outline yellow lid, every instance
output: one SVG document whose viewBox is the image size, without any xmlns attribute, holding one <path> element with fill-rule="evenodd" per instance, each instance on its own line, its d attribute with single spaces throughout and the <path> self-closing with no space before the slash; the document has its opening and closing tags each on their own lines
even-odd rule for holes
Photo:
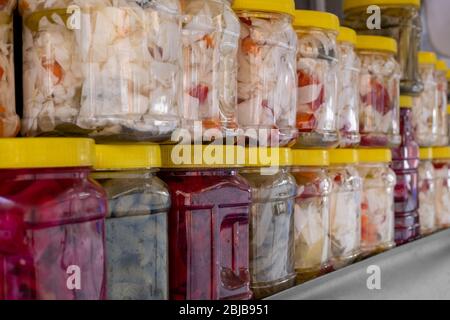
<svg viewBox="0 0 450 320">
<path fill-rule="evenodd" d="M 245 167 L 255 167 L 290 166 L 292 165 L 293 159 L 291 149 L 287 148 L 246 148 Z"/>
<path fill-rule="evenodd" d="M 433 148 L 433 159 L 450 159 L 450 147 L 435 147 L 437 148 Z"/>
<path fill-rule="evenodd" d="M 433 159 L 433 149 L 431 148 L 420 148 L 420 159 L 423 160 L 429 160 Z"/>
<path fill-rule="evenodd" d="M 330 162 L 329 156 L 329 152 L 325 150 L 292 150 L 293 158 L 293 166 L 301 166 L 312 167 L 316 166 L 318 167 L 329 166 Z"/>
<path fill-rule="evenodd" d="M 450 80 L 450 70 L 448 70 L 446 75 L 448 80 Z"/>
<path fill-rule="evenodd" d="M 450 105 L 447 105 L 447 114 L 449 114 L 450 116 Z"/>
<path fill-rule="evenodd" d="M 329 151 L 330 160 L 330 164 L 332 165 L 345 164 L 356 164 L 359 162 L 358 151 L 355 149 L 334 149 Z"/>
<path fill-rule="evenodd" d="M 80 167 L 90 167 L 94 165 L 95 150 L 94 147 L 94 141 L 90 139 L 76 138 L 14 138 L 10 139 L 0 139 L 0 169 L 16 169 L 39 168 L 57 168 Z"/>
<path fill-rule="evenodd" d="M 340 27 L 339 30 L 339 34 L 337 40 L 339 42 L 346 42 L 356 45 L 357 37 L 356 32 L 352 29 L 345 27 Z"/>
<path fill-rule="evenodd" d="M 388 163 L 392 161 L 392 154 L 390 150 L 388 149 L 360 149 L 358 150 L 359 158 L 359 162 L 362 163 Z"/>
<path fill-rule="evenodd" d="M 435 53 L 433 52 L 428 52 L 422 51 L 418 53 L 418 56 L 419 64 L 426 65 L 424 64 L 428 64 L 435 65 L 437 62 L 437 57 Z"/>
<path fill-rule="evenodd" d="M 418 8 L 422 5 L 420 0 L 344 0 L 343 7 L 344 11 L 346 11 L 357 8 L 366 7 L 370 6 L 371 5 L 375 5 L 384 6 L 382 5 L 391 6 L 413 6 Z"/>
<path fill-rule="evenodd" d="M 396 40 L 392 38 L 379 36 L 357 35 L 357 39 L 356 48 L 359 50 L 366 50 L 383 51 L 390 52 L 396 54 L 398 49 Z"/>
<path fill-rule="evenodd" d="M 182 144 L 174 146 L 161 146 L 162 168 L 177 168 L 192 169 L 197 168 L 201 169 L 216 168 L 236 168 L 244 166 L 246 153 L 244 147 L 238 146 L 208 145 L 180 145 Z"/>
<path fill-rule="evenodd" d="M 400 108 L 412 108 L 413 104 L 413 97 L 411 96 L 401 95 L 400 98 Z"/>
<path fill-rule="evenodd" d="M 443 71 L 447 72 L 448 70 L 448 69 L 446 61 L 442 60 L 438 60 L 436 64 L 436 70 L 439 71 Z"/>
<path fill-rule="evenodd" d="M 244 11 L 246 10 L 251 11 L 255 11 L 270 12 L 288 14 L 293 16 L 295 11 L 295 4 L 293 0 L 234 0 L 232 7 L 234 11 Z"/>
<path fill-rule="evenodd" d="M 159 146 L 155 145 L 96 145 L 96 159 L 94 167 L 97 170 L 114 170 L 155 168 L 161 167 L 161 151 Z"/>
<path fill-rule="evenodd" d="M 339 18 L 335 15 L 330 13 L 318 11 L 308 10 L 296 10 L 294 14 L 294 21 L 293 26 L 296 28 L 301 28 L 306 27 L 317 28 L 334 31 L 339 31 L 339 25 L 340 27 Z"/>
</svg>

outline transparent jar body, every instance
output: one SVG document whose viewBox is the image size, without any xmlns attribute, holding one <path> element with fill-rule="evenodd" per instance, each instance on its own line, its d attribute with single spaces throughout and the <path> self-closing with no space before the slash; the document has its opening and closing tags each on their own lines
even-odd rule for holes
<svg viewBox="0 0 450 320">
<path fill-rule="evenodd" d="M 107 203 L 106 196 L 102 188 L 87 177 L 91 171 L 87 168 L 62 168 L 58 169 L 38 169 L 0 170 L 0 256 L 0 300 L 93 300 L 106 299 L 106 283 L 104 231 Z M 74 280 L 74 275 L 79 277 L 79 282 Z"/>
<path fill-rule="evenodd" d="M 297 283 L 302 283 L 319 276 L 329 268 L 330 251 L 330 239 L 329 235 L 330 231 L 330 196 L 332 188 L 332 182 L 328 176 L 325 168 L 303 167 L 293 167 L 292 174 L 295 178 L 297 183 L 297 194 L 295 208 L 295 269 L 297 276 Z"/>
<path fill-rule="evenodd" d="M 425 160 L 420 162 L 419 169 L 419 200 L 420 232 L 422 236 L 428 235 L 432 233 L 436 230 L 436 178 L 435 174 L 434 167 L 431 160 Z"/>
<path fill-rule="evenodd" d="M 358 169 L 359 173 L 363 180 L 363 196 L 361 204 L 361 251 L 363 256 L 368 256 L 385 251 L 395 246 L 395 235 L 394 190 L 396 182 L 396 174 L 389 168 L 388 164 L 375 163 L 373 164 L 359 164 Z"/>
<path fill-rule="evenodd" d="M 418 55 L 420 49 L 422 33 L 422 26 L 419 9 L 413 6 L 396 6 L 380 5 L 381 13 L 381 28 L 377 28 L 369 29 L 367 23 L 370 15 L 366 12 L 367 6 L 350 10 L 345 13 L 344 24 L 349 27 L 355 30 L 360 34 L 374 35 L 391 37 L 397 40 L 399 50 L 397 56 L 397 60 L 401 67 L 402 72 L 401 83 L 401 89 L 403 94 L 418 94 L 423 90 L 423 86 L 419 72 Z"/>
<path fill-rule="evenodd" d="M 238 300 L 251 298 L 249 266 L 249 234 L 248 230 L 251 201 L 250 188 L 245 180 L 233 169 L 185 170 L 162 171 L 159 175 L 168 186 L 171 196 L 172 206 L 169 215 L 169 296 L 171 300 Z"/>
<path fill-rule="evenodd" d="M 106 244 L 108 285 L 107 298 L 113 300 L 163 300 L 168 298 L 168 229 L 167 218 L 170 207 L 170 195 L 164 183 L 154 175 L 155 171 L 142 170 L 140 171 L 113 171 L 97 172 L 93 174 L 93 178 L 100 183 L 107 193 L 109 210 L 106 221 Z"/>
<path fill-rule="evenodd" d="M 444 160 L 437 160 L 433 162 L 435 171 L 436 183 L 436 197 L 435 202 L 436 224 L 436 229 L 442 229 L 450 227 L 450 172 L 449 168 L 450 164 L 450 161 Z"/>
<path fill-rule="evenodd" d="M 24 116 L 22 134 L 29 136 L 90 136 L 99 141 L 137 141 L 160 142 L 170 140 L 172 132 L 180 126 L 181 87 L 182 79 L 182 48 L 179 0 L 155 1 L 144 4 L 134 0 L 105 1 L 101 3 L 92 1 L 67 1 L 32 1 L 23 11 Z"/>
<path fill-rule="evenodd" d="M 362 188 L 362 181 L 355 166 L 351 165 L 334 165 L 329 167 L 329 174 L 333 184 L 333 188 L 330 197 L 330 264 L 335 271 L 350 264 L 360 255 L 361 233 L 361 210 Z"/>
<path fill-rule="evenodd" d="M 395 61 L 393 54 L 383 52 L 371 51 L 357 51 L 361 60 L 360 87 L 360 110 L 359 119 L 360 123 L 359 128 L 361 136 L 360 146 L 365 147 L 395 147 L 400 144 L 399 119 L 399 104 L 400 88 L 399 86 L 400 74 L 399 64 Z"/>
<path fill-rule="evenodd" d="M 440 116 L 439 103 L 439 95 L 436 74 L 434 65 L 420 65 L 420 71 L 424 86 L 424 90 L 420 95 L 414 98 L 413 113 L 413 122 L 415 139 L 421 147 L 437 146 L 439 141 L 439 120 Z"/>
<path fill-rule="evenodd" d="M 16 5 L 16 1 L 7 0 L 0 3 L 0 43 L 1 47 L 0 52 L 0 137 L 13 137 L 17 135 L 20 129 L 20 120 L 16 113 L 15 88 L 14 55 L 13 13 L 12 12 Z"/>
<path fill-rule="evenodd" d="M 447 146 L 449 142 L 448 130 L 449 130 L 448 126 L 447 117 L 447 109 L 448 103 L 447 96 L 448 86 L 446 76 L 446 72 L 438 70 L 436 73 L 437 84 L 438 98 L 438 113 L 439 111 L 438 120 L 438 146 Z"/>
<path fill-rule="evenodd" d="M 237 77 L 238 65 L 237 57 L 239 44 L 240 24 L 238 19 L 231 8 L 229 1 L 225 0 L 192 0 L 188 1 L 182 1 L 184 18 L 183 25 L 184 87 L 183 95 L 184 101 L 183 113 L 184 125 L 191 133 L 196 126 L 205 130 L 213 129 L 221 133 L 223 137 L 234 135 L 236 127 Z"/>
<path fill-rule="evenodd" d="M 251 145 L 270 146 L 290 146 L 295 142 L 296 134 L 295 121 L 297 94 L 296 65 L 297 38 L 292 25 L 292 19 L 289 15 L 283 14 L 243 11 L 237 12 L 241 25 L 240 44 L 238 58 L 239 69 L 238 74 L 238 99 L 237 114 L 238 124 L 244 135 Z"/>
<path fill-rule="evenodd" d="M 339 131 L 339 147 L 345 148 L 358 146 L 361 138 L 359 134 L 359 107 L 360 103 L 359 92 L 359 78 L 361 63 L 357 55 L 353 44 L 346 42 L 338 43 L 339 64 L 337 99 L 337 127 Z"/>
<path fill-rule="evenodd" d="M 241 169 L 240 173 L 250 185 L 252 193 L 252 204 L 250 218 L 250 265 L 251 287 L 255 299 L 260 299 L 290 288 L 295 284 L 294 235 L 294 211 L 295 197 L 297 189 L 295 179 L 291 176 L 286 168 L 281 168 L 274 173 L 265 172 L 265 168 Z"/>
<path fill-rule="evenodd" d="M 297 100 L 297 107 L 296 126 L 299 132 L 299 136 L 296 147 L 315 148 L 336 147 L 339 141 L 337 122 L 337 98 L 338 62 L 337 33 L 333 31 L 329 31 L 320 29 L 302 28 L 296 29 L 298 39 L 297 62 L 297 75 L 298 79 Z"/>
</svg>

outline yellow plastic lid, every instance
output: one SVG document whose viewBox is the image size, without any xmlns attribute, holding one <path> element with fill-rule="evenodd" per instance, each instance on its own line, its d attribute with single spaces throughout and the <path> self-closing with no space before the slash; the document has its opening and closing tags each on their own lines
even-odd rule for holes
<svg viewBox="0 0 450 320">
<path fill-rule="evenodd" d="M 390 150 L 388 149 L 360 149 L 358 150 L 359 158 L 359 162 L 362 163 L 388 163 L 392 161 L 392 154 Z"/>
<path fill-rule="evenodd" d="M 439 71 L 443 71 L 447 72 L 448 71 L 448 67 L 446 61 L 442 60 L 438 60 L 436 64 L 436 70 Z"/>
<path fill-rule="evenodd" d="M 433 159 L 433 149 L 431 148 L 420 148 L 420 159 L 423 160 L 429 160 Z"/>
<path fill-rule="evenodd" d="M 255 167 L 288 166 L 292 166 L 293 158 L 291 149 L 287 148 L 247 148 L 245 156 L 245 167 Z"/>
<path fill-rule="evenodd" d="M 450 105 L 447 105 L 447 114 L 450 114 Z"/>
<path fill-rule="evenodd" d="M 420 8 L 421 4 L 421 0 L 344 0 L 343 7 L 344 11 L 346 11 L 357 8 L 366 7 L 370 6 L 371 5 L 375 5 L 384 6 L 382 5 L 391 6 L 413 6 L 419 8 Z"/>
<path fill-rule="evenodd" d="M 366 50 L 383 51 L 390 52 L 396 54 L 398 49 L 396 40 L 390 37 L 374 36 L 362 35 L 358 35 L 357 38 L 356 48 L 359 50 Z"/>
<path fill-rule="evenodd" d="M 428 52 L 422 51 L 418 53 L 418 56 L 419 64 L 423 65 L 428 64 L 432 65 L 436 65 L 437 61 L 437 57 L 435 53 L 433 52 Z"/>
<path fill-rule="evenodd" d="M 236 168 L 243 167 L 245 163 L 246 152 L 244 147 L 238 146 L 208 145 L 180 145 L 182 144 L 174 146 L 161 146 L 162 168 L 198 169 L 219 168 Z"/>
<path fill-rule="evenodd" d="M 295 8 L 295 4 L 294 0 L 275 0 L 277 1 L 271 0 L 234 0 L 232 7 L 234 11 L 244 11 L 246 10 L 251 11 L 272 12 L 277 13 L 288 14 L 294 17 Z"/>
<path fill-rule="evenodd" d="M 318 167 L 329 166 L 330 162 L 329 152 L 325 150 L 292 150 L 293 158 L 293 166 L 301 166 L 312 167 L 316 166 Z"/>
<path fill-rule="evenodd" d="M 161 151 L 159 146 L 155 145 L 96 145 L 96 159 L 94 167 L 97 170 L 113 170 L 136 169 L 144 169 L 161 167 Z"/>
<path fill-rule="evenodd" d="M 448 80 L 450 80 L 450 70 L 448 70 L 446 75 Z"/>
<path fill-rule="evenodd" d="M 339 42 L 346 42 L 356 45 L 357 39 L 357 35 L 355 31 L 353 29 L 345 27 L 340 27 L 339 30 L 339 34 L 337 40 Z"/>
<path fill-rule="evenodd" d="M 433 159 L 450 159 L 450 147 L 435 147 L 437 148 L 433 148 Z"/>
<path fill-rule="evenodd" d="M 90 167 L 94 165 L 95 156 L 94 141 L 90 139 L 78 138 L 10 138 L 6 139 L 0 139 L 0 169 L 20 169 L 53 168 Z"/>
<path fill-rule="evenodd" d="M 332 165 L 343 164 L 356 164 L 359 162 L 359 158 L 358 151 L 355 149 L 334 149 L 329 151 L 330 160 L 330 164 Z"/>
<path fill-rule="evenodd" d="M 412 108 L 413 104 L 413 97 L 411 96 L 401 95 L 400 98 L 400 108 Z"/>
<path fill-rule="evenodd" d="M 340 27 L 339 18 L 335 15 L 330 13 L 318 11 L 308 10 L 296 10 L 294 14 L 294 19 L 293 26 L 296 28 L 301 28 L 306 27 L 317 28 L 334 31 L 338 32 Z"/>
</svg>

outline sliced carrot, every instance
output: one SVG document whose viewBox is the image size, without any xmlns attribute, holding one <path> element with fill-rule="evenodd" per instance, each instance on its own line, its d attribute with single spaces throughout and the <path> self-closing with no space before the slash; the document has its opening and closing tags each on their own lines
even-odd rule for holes
<svg viewBox="0 0 450 320">
<path fill-rule="evenodd" d="M 4 71 L 4 70 L 1 66 L 0 68 L 0 80 L 3 79 Z"/>
<path fill-rule="evenodd" d="M 210 129 L 216 129 L 220 128 L 221 125 L 219 120 L 217 119 L 204 119 L 202 120 L 203 128 L 207 130 Z"/>
<path fill-rule="evenodd" d="M 56 85 L 57 84 L 58 84 L 62 81 L 63 75 L 63 70 L 60 64 L 56 61 L 52 62 L 54 63 L 44 62 L 42 63 L 43 67 L 53 73 L 53 74 L 57 79 Z"/>
<path fill-rule="evenodd" d="M 6 108 L 0 105 L 0 113 L 5 113 L 6 112 Z"/>
<path fill-rule="evenodd" d="M 209 35 L 205 35 L 203 38 L 203 39 L 206 43 L 206 47 L 209 48 L 214 48 L 215 45 L 213 37 L 212 37 Z"/>
<path fill-rule="evenodd" d="M 250 54 L 257 55 L 260 53 L 260 49 L 258 45 L 249 37 L 247 37 L 242 40 L 242 51 L 247 54 Z"/>
</svg>

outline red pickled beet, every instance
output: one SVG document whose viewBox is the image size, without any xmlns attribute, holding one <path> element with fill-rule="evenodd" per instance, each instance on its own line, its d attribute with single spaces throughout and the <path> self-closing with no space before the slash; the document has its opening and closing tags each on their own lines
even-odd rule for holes
<svg viewBox="0 0 450 320">
<path fill-rule="evenodd" d="M 193 88 L 189 91 L 189 95 L 193 97 L 198 99 L 200 104 L 204 104 L 207 99 L 209 91 L 209 90 L 208 86 L 201 84 L 200 84 Z"/>
<path fill-rule="evenodd" d="M 313 85 L 319 85 L 320 83 L 319 79 L 316 76 L 308 74 L 301 70 L 298 70 L 297 75 L 298 73 L 298 87 L 303 87 Z M 323 85 L 322 87 L 319 94 L 317 98 L 308 104 L 310 108 L 313 112 L 317 111 L 323 104 L 325 100 L 325 90 Z M 312 100 L 312 98 L 308 100 Z"/>
<path fill-rule="evenodd" d="M 366 147 L 384 147 L 389 144 L 388 143 L 388 139 L 389 138 L 384 135 L 370 135 L 362 134 L 361 136 L 361 140 L 360 145 Z"/>
<path fill-rule="evenodd" d="M 12 300 L 58 299 L 65 300 L 96 300 L 105 298 L 104 219 L 106 215 L 106 198 L 104 192 L 99 186 L 88 179 L 89 170 L 84 168 L 64 169 L 0 170 L 0 179 L 3 185 L 7 184 L 10 188 L 2 188 L 0 195 L 0 262 L 1 298 Z M 81 288 L 76 287 L 76 282 L 70 280 L 70 275 L 81 279 Z M 69 273 L 74 266 L 79 268 L 80 274 Z"/>
<path fill-rule="evenodd" d="M 316 127 L 317 121 L 314 115 L 315 114 L 303 113 L 297 113 L 297 129 L 301 132 L 309 132 L 315 129 Z"/>
<path fill-rule="evenodd" d="M 388 90 L 380 83 L 376 80 L 371 80 L 371 91 L 363 97 L 362 95 L 362 100 L 364 104 L 368 105 L 372 105 L 378 112 L 384 115 L 388 113 L 392 109 L 390 96 Z"/>
</svg>

